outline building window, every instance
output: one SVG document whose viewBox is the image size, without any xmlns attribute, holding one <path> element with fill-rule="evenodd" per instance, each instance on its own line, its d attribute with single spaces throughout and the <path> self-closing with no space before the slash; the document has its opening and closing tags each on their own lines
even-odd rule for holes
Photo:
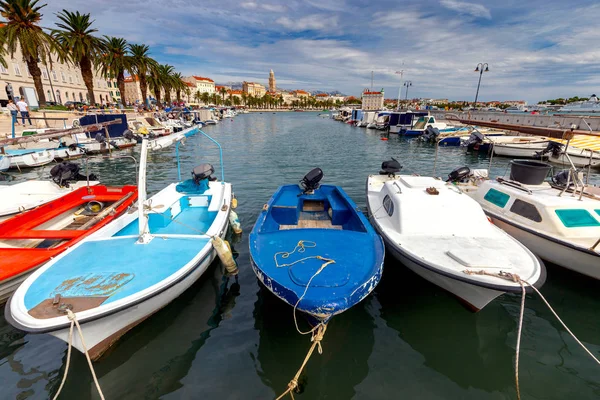
<svg viewBox="0 0 600 400">
<path fill-rule="evenodd" d="M 6 68 L 4 66 L 0 65 L 0 73 L 4 74 L 8 74 L 8 72 Z"/>
<path fill-rule="evenodd" d="M 69 83 L 73 84 L 71 83 L 73 83 L 73 79 L 72 75 L 69 75 L 68 80 L 69 78 Z"/>
<path fill-rule="evenodd" d="M 42 75 L 43 79 L 48 79 L 48 77 L 49 79 L 48 74 L 46 70 L 42 70 Z"/>
<path fill-rule="evenodd" d="M 51 91 L 49 90 L 47 90 L 46 95 L 47 99 L 45 100 L 51 100 Z"/>
<path fill-rule="evenodd" d="M 118 97 L 122 96 L 121 95 L 119 91 L 116 91 L 116 96 Z"/>
<path fill-rule="evenodd" d="M 112 85 L 110 81 L 107 82 L 107 87 L 110 88 L 112 87 Z"/>
<path fill-rule="evenodd" d="M 512 205 L 510 211 L 516 214 L 524 217 L 535 222 L 541 222 L 542 218 L 534 204 L 532 204 L 519 199 L 516 199 Z"/>
<path fill-rule="evenodd" d="M 57 81 L 58 79 L 56 71 L 52 70 L 51 73 L 52 73 L 52 77 L 54 81 Z"/>
<path fill-rule="evenodd" d="M 80 102 L 83 102 L 83 97 L 81 92 L 79 92 L 79 98 Z"/>
<path fill-rule="evenodd" d="M 394 204 L 389 195 L 386 195 L 383 200 L 383 206 L 385 210 L 389 216 L 392 216 L 394 212 Z"/>
<path fill-rule="evenodd" d="M 69 99 L 69 93 L 67 92 L 65 92 L 65 97 L 68 102 Z"/>
<path fill-rule="evenodd" d="M 113 91 L 110 91 L 111 98 L 113 95 L 114 97 Z"/>
<path fill-rule="evenodd" d="M 66 74 L 65 76 L 64 72 L 61 71 L 61 74 L 62 82 L 66 82 L 67 81 L 66 78 Z"/>
<path fill-rule="evenodd" d="M 15 75 L 20 76 L 21 76 L 21 73 L 19 65 L 17 63 L 13 63 L 13 64 Z"/>
<path fill-rule="evenodd" d="M 79 76 L 76 72 L 75 78 L 76 80 L 77 85 L 78 84 L 80 83 Z"/>
</svg>

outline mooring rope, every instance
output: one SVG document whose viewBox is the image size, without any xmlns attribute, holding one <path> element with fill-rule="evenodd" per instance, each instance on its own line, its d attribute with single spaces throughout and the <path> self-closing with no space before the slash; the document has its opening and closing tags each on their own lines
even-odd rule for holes
<svg viewBox="0 0 600 400">
<path fill-rule="evenodd" d="M 559 316 L 539 290 L 533 285 L 516 274 L 501 271 L 499 272 L 490 272 L 483 270 L 476 271 L 470 270 L 464 270 L 463 273 L 470 275 L 482 275 L 500 278 L 521 284 L 522 294 L 518 327 L 518 334 L 516 346 L 515 367 L 515 379 L 517 398 L 519 400 L 521 399 L 519 383 L 519 361 L 523 319 L 524 315 L 526 293 L 524 283 L 533 289 L 540 297 L 559 322 L 572 337 L 590 356 L 594 361 L 600 365 L 600 360 L 580 341 Z"/>
<path fill-rule="evenodd" d="M 312 344 L 301 366 L 297 372 L 294 377 L 288 384 L 287 388 L 276 400 L 282 399 L 285 395 L 289 394 L 292 400 L 294 400 L 293 392 L 298 386 L 298 380 L 302 372 L 313 353 L 316 346 L 318 346 L 319 355 L 322 351 L 321 342 L 324 336 L 327 327 L 327 323 L 321 323 L 316 326 L 317 329 L 313 333 L 311 340 Z"/>
<path fill-rule="evenodd" d="M 88 351 L 84 341 L 84 337 L 79 323 L 74 313 L 69 309 L 66 310 L 68 319 L 71 321 L 69 331 L 67 358 L 64 375 L 58 390 L 53 399 L 54 400 L 58 398 L 65 383 L 68 375 L 69 370 L 72 346 L 73 334 L 73 329 L 76 324 L 78 331 L 81 341 L 82 346 L 95 384 L 98 391 L 101 399 L 103 400 L 105 399 L 96 376 Z"/>
<path fill-rule="evenodd" d="M 309 259 L 315 259 L 324 261 L 317 271 L 310 278 L 305 287 L 304 291 L 295 304 L 293 308 L 293 317 L 296 330 L 302 335 L 312 334 L 311 340 L 312 344 L 301 366 L 292 380 L 288 384 L 288 389 L 275 400 L 281 400 L 285 395 L 289 394 L 292 399 L 294 399 L 293 391 L 298 387 L 298 379 L 317 346 L 319 354 L 322 354 L 322 347 L 321 342 L 327 327 L 327 323 L 321 322 L 308 331 L 302 331 L 299 327 L 297 320 L 296 311 L 299 304 L 305 296 L 312 281 L 317 276 L 329 265 L 335 263 L 335 260 L 326 258 L 318 255 L 305 257 L 288 264 L 279 264 L 277 258 L 278 255 L 285 259 L 290 257 L 293 253 L 304 253 L 307 248 L 312 248 L 316 247 L 316 243 L 312 241 L 300 240 L 291 252 L 277 252 L 274 256 L 274 261 L 277 268 L 285 267 L 289 267 Z M 329 316 L 326 320 L 329 320 Z"/>
</svg>

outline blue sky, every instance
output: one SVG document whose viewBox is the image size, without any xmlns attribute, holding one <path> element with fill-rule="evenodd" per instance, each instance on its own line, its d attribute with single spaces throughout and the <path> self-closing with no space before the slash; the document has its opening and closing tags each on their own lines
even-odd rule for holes
<svg viewBox="0 0 600 400">
<path fill-rule="evenodd" d="M 478 62 L 488 62 L 490 71 L 483 75 L 479 100 L 511 100 L 524 99 L 531 103 L 543 99 L 578 95 L 587 96 L 600 91 L 600 3 L 592 1 L 501 1 L 422 0 L 418 2 L 351 0 L 264 0 L 202 0 L 49 0 L 44 10 L 44 26 L 52 26 L 56 19 L 54 14 L 63 8 L 91 13 L 101 34 L 124 37 L 127 41 L 151 45 L 153 55 L 159 62 L 172 64 L 185 75 L 209 76 L 218 82 L 249 80 L 267 84 L 269 69 L 274 69 L 279 87 L 290 89 L 335 90 L 358 96 L 363 89 L 370 86 L 372 70 L 376 89 L 385 88 L 387 98 L 396 98 L 401 78 L 395 71 L 404 70 L 404 80 L 413 81 L 408 96 L 473 100 L 479 75 L 473 71 Z"/>
</svg>

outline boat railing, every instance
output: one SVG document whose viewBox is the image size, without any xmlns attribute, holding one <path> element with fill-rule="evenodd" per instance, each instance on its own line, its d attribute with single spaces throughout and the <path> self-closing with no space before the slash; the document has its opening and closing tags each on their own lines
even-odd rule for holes
<svg viewBox="0 0 600 400">
<path fill-rule="evenodd" d="M 499 183 L 516 189 L 521 190 L 531 195 L 533 192 L 522 184 L 520 182 L 500 177 L 496 178 L 496 179 Z"/>
</svg>

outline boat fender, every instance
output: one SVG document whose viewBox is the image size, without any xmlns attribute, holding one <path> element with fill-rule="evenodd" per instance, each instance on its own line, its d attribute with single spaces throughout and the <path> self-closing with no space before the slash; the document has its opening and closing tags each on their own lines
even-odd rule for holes
<svg viewBox="0 0 600 400">
<path fill-rule="evenodd" d="M 232 209 L 236 209 L 238 204 L 237 198 L 235 197 L 233 197 L 231 201 L 231 207 Z"/>
<path fill-rule="evenodd" d="M 225 267 L 228 273 L 232 275 L 237 275 L 239 271 L 236 263 L 231 252 L 230 247 L 226 241 L 217 236 L 213 236 L 211 239 L 211 243 L 214 249 L 215 249 L 220 260 Z"/>
<path fill-rule="evenodd" d="M 236 212 L 232 210 L 230 211 L 229 220 L 230 224 L 235 234 L 240 234 L 242 233 L 242 229 L 241 224 L 239 220 L 239 218 Z"/>
</svg>

